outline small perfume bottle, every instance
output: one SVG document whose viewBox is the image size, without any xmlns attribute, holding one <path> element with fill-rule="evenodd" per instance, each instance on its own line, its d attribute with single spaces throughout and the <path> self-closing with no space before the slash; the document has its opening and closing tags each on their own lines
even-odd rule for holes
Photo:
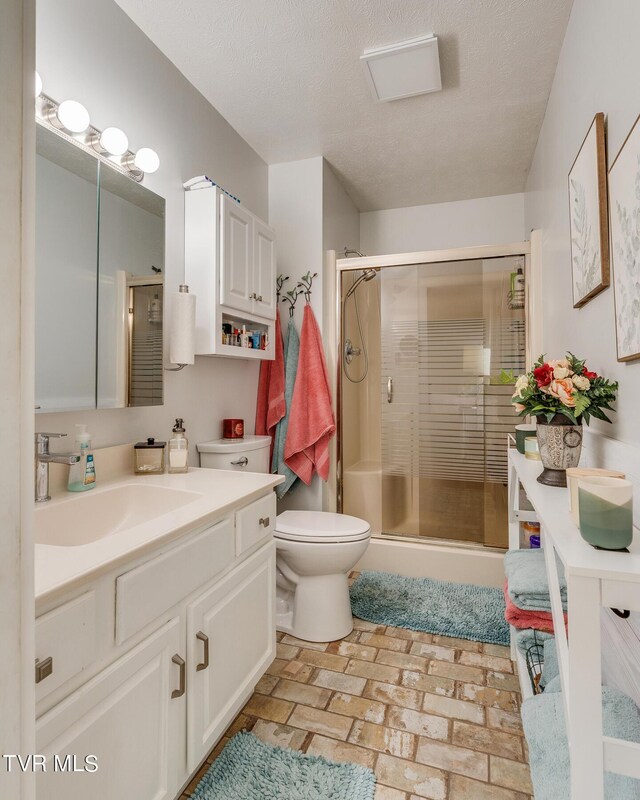
<svg viewBox="0 0 640 800">
<path fill-rule="evenodd" d="M 176 418 L 176 423 L 173 429 L 173 435 L 169 442 L 168 463 L 169 461 L 168 472 L 172 474 L 177 473 L 184 473 L 188 472 L 188 441 L 185 435 L 185 431 L 182 418 Z"/>
</svg>

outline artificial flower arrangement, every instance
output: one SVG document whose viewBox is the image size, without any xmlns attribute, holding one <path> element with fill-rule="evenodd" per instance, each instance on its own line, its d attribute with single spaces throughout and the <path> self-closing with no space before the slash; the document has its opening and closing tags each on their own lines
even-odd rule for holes
<svg viewBox="0 0 640 800">
<path fill-rule="evenodd" d="M 603 410 L 612 410 L 611 403 L 615 402 L 618 388 L 618 382 L 611 382 L 586 368 L 585 361 L 568 352 L 565 359 L 545 361 L 544 355 L 539 357 L 531 371 L 517 378 L 512 401 L 519 416 L 530 416 L 543 417 L 549 424 L 557 414 L 565 415 L 574 425 L 580 425 L 583 421 L 588 425 L 591 417 L 611 422 Z"/>
</svg>

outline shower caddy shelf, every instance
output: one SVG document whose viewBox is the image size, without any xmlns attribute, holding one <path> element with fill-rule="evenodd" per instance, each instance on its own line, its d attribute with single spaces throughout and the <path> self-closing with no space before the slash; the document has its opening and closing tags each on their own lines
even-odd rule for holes
<svg viewBox="0 0 640 800">
<path fill-rule="evenodd" d="M 520 521 L 539 520 L 552 609 L 571 762 L 571 800 L 604 800 L 604 770 L 616 772 L 640 779 L 640 745 L 603 735 L 601 695 L 602 673 L 601 620 L 602 609 L 619 608 L 640 611 L 640 540 L 638 530 L 629 553 L 608 552 L 594 549 L 583 540 L 569 512 L 568 489 L 544 486 L 536 481 L 542 467 L 540 462 L 527 459 L 514 448 L 508 447 L 509 546 L 512 550 L 520 548 Z M 532 690 L 524 657 L 515 645 L 514 629 L 512 629 L 511 655 L 517 664 L 523 698 L 532 697 Z M 562 563 L 567 581 L 568 638 L 565 627 L 558 580 L 557 559 Z M 521 485 L 534 511 L 521 510 L 519 505 Z"/>
</svg>

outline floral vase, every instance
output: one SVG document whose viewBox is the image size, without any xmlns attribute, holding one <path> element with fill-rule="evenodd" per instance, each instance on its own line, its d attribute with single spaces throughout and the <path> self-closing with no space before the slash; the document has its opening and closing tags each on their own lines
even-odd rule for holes
<svg viewBox="0 0 640 800">
<path fill-rule="evenodd" d="M 566 469 L 578 467 L 581 452 L 583 435 L 581 425 L 575 425 L 568 418 L 561 414 L 556 414 L 549 423 L 544 417 L 538 417 L 537 423 L 537 438 L 540 456 L 544 468 L 537 481 L 545 485 L 563 487 L 567 487 Z"/>
</svg>

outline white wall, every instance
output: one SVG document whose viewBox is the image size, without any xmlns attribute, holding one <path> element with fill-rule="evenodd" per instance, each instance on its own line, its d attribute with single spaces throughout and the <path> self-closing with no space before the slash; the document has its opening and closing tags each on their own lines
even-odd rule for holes
<svg viewBox="0 0 640 800">
<path fill-rule="evenodd" d="M 365 212 L 360 215 L 360 242 L 362 251 L 368 255 L 376 255 L 445 249 L 473 246 L 502 244 L 522 241 L 526 238 L 524 222 L 524 194 L 519 194 L 506 195 L 443 203 Z"/>
<path fill-rule="evenodd" d="M 276 232 L 277 250 L 277 273 L 290 278 L 283 288 L 283 293 L 294 288 L 301 277 L 309 271 L 318 273 L 311 299 L 311 304 L 320 325 L 322 324 L 323 298 L 320 286 L 323 268 L 322 191 L 323 157 L 316 157 L 302 160 L 269 165 L 269 222 Z M 299 330 L 302 322 L 304 296 L 299 296 L 296 305 L 294 319 Z M 288 323 L 288 304 L 280 302 L 283 331 Z"/>
<path fill-rule="evenodd" d="M 126 131 L 133 149 L 148 145 L 157 151 L 162 161 L 158 172 L 145 178 L 145 185 L 166 199 L 166 314 L 171 315 L 171 294 L 184 279 L 183 181 L 205 173 L 235 194 L 251 210 L 266 220 L 268 212 L 268 171 L 263 161 L 144 35 L 112 0 L 92 0 L 89 12 L 85 0 L 43 0 L 37 7 L 37 64 L 46 92 L 56 99 L 74 98 L 86 105 L 97 128 L 116 125 Z M 231 359 L 198 357 L 194 366 L 177 373 L 166 373 L 164 407 L 38 415 L 36 422 L 38 429 L 72 433 L 74 422 L 87 422 L 96 446 L 105 446 L 153 436 L 167 438 L 175 416 L 184 417 L 191 446 L 191 464 L 196 464 L 195 442 L 220 436 L 222 417 L 244 417 L 248 431 L 253 431 L 258 364 Z M 63 441 L 54 447 L 64 449 L 68 442 Z"/>
<path fill-rule="evenodd" d="M 330 285 L 335 276 L 326 274 L 325 252 L 347 246 L 358 247 L 358 211 L 329 166 L 321 156 L 298 161 L 269 165 L 269 219 L 277 234 L 277 272 L 290 277 L 284 289 L 292 289 L 306 271 L 319 273 L 314 282 L 311 304 L 324 338 L 329 341 L 331 323 L 327 324 L 327 305 L 331 299 Z M 316 475 L 308 487 L 299 480 L 279 504 L 279 510 L 294 509 L 323 509 L 322 483 Z M 304 297 L 299 296 L 294 317 L 299 331 L 302 320 Z M 280 302 L 283 328 L 288 324 L 288 304 Z"/>
<path fill-rule="evenodd" d="M 625 364 L 617 362 L 615 340 L 613 287 L 605 290 L 581 309 L 573 309 L 570 262 L 569 210 L 567 192 L 567 174 L 595 113 L 603 110 L 607 116 L 608 138 L 608 163 L 611 164 L 640 110 L 640 51 L 637 34 L 640 29 L 640 4 L 635 0 L 583 0 L 574 3 L 528 182 L 525 197 L 526 229 L 542 229 L 543 343 L 546 352 L 560 356 L 568 349 L 588 359 L 591 368 L 621 382 L 614 426 L 594 421 L 587 444 L 588 457 L 604 465 L 633 470 L 640 480 L 640 425 L 638 413 L 638 397 L 640 393 L 640 361 Z M 622 442 L 623 446 L 602 438 L 602 434 Z"/>
</svg>

